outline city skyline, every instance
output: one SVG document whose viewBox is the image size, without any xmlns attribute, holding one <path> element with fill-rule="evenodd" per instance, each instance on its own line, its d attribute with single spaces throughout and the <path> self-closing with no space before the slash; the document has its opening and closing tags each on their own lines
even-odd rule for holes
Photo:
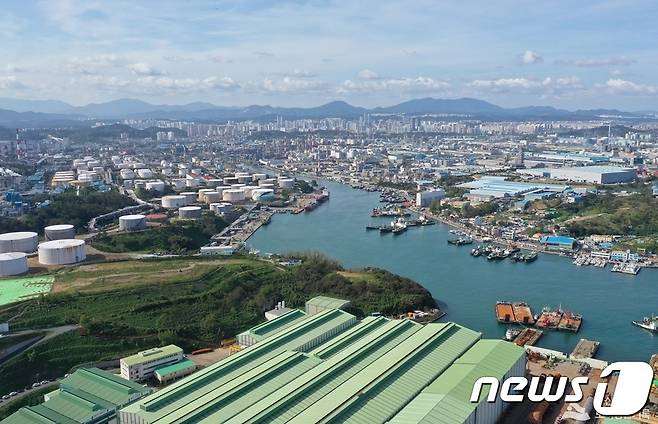
<svg viewBox="0 0 658 424">
<path fill-rule="evenodd" d="M 65 0 L 42 2 L 10 2 L 0 14 L 2 45 L 7 63 L 0 64 L 0 97 L 61 100 L 76 105 L 125 98 L 137 98 L 153 103 L 182 104 L 202 100 L 223 106 L 261 104 L 309 107 L 340 99 L 364 107 L 390 105 L 420 97 L 453 98 L 474 97 L 505 106 L 549 105 L 572 110 L 583 108 L 613 108 L 633 111 L 658 109 L 658 79 L 652 71 L 658 63 L 658 50 L 652 42 L 658 34 L 651 21 L 657 6 L 638 2 L 609 1 L 574 5 L 566 2 L 530 5 L 511 1 L 491 5 L 481 1 L 471 6 L 419 1 L 403 4 L 377 2 L 353 4 L 339 1 L 305 2 L 251 2 L 239 5 L 196 0 L 182 6 L 175 2 L 106 3 Z"/>
</svg>

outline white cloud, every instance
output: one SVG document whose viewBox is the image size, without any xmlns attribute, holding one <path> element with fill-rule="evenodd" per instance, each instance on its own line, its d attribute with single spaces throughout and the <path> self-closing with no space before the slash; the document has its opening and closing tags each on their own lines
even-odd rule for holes
<svg viewBox="0 0 658 424">
<path fill-rule="evenodd" d="M 603 86 L 611 92 L 617 94 L 628 94 L 651 95 L 658 94 L 658 87 L 648 85 L 640 84 L 630 81 L 617 78 L 609 79 Z"/>
<path fill-rule="evenodd" d="M 381 77 L 376 73 L 368 69 L 363 69 L 357 75 L 359 79 L 366 80 L 373 80 L 378 79 Z"/>
<path fill-rule="evenodd" d="M 543 59 L 537 52 L 529 50 L 526 50 L 521 56 L 521 60 L 523 64 L 537 64 L 543 62 Z"/>
<path fill-rule="evenodd" d="M 565 77 L 555 78 L 547 77 L 543 79 L 515 78 L 503 78 L 492 80 L 474 80 L 467 86 L 480 90 L 502 93 L 504 92 L 513 93 L 530 93 L 553 94 L 560 94 L 584 90 L 585 87 L 579 77 Z"/>
<path fill-rule="evenodd" d="M 25 84 L 18 80 L 16 76 L 12 75 L 8 76 L 0 77 L 0 89 L 21 89 L 26 88 Z"/>
<path fill-rule="evenodd" d="M 637 63 L 637 61 L 633 59 L 627 58 L 622 56 L 622 57 L 601 58 L 597 59 L 585 59 L 563 60 L 557 62 L 560 64 L 581 67 L 594 67 L 617 66 L 628 66 Z"/>
<path fill-rule="evenodd" d="M 24 72 L 27 70 L 26 69 L 22 67 L 15 64 L 8 64 L 3 68 L 1 70 L 6 72 L 13 73 L 19 73 Z"/>
<path fill-rule="evenodd" d="M 68 69 L 73 72 L 85 75 L 91 75 L 98 74 L 101 70 L 118 66 L 122 63 L 123 59 L 115 54 L 103 54 L 101 55 L 97 55 L 79 58 L 72 58 L 67 65 Z"/>
<path fill-rule="evenodd" d="M 397 78 L 373 80 L 374 79 L 358 81 L 346 80 L 339 86 L 337 90 L 339 94 L 344 94 L 356 92 L 381 91 L 416 92 L 430 92 L 445 91 L 451 87 L 449 83 L 428 77 L 419 76 L 414 78 Z"/>
<path fill-rule="evenodd" d="M 231 78 L 227 77 L 220 78 L 213 76 L 201 79 L 195 78 L 175 78 L 160 76 L 147 76 L 142 78 L 138 78 L 136 82 L 137 86 L 147 89 L 155 89 L 175 91 L 197 91 L 211 89 L 234 89 L 240 86 Z"/>
<path fill-rule="evenodd" d="M 259 89 L 266 92 L 315 92 L 324 90 L 327 88 L 327 84 L 321 81 L 305 78 L 301 78 L 290 76 L 284 76 L 286 77 L 276 79 L 270 78 L 265 78 L 258 86 Z"/>
<path fill-rule="evenodd" d="M 164 75 L 164 72 L 157 69 L 146 63 L 141 62 L 139 63 L 135 63 L 128 66 L 128 67 L 135 75 L 144 76 L 157 76 Z"/>
<path fill-rule="evenodd" d="M 221 63 L 225 64 L 228 63 L 232 63 L 233 61 L 232 59 L 228 58 L 224 55 L 220 54 L 211 54 L 207 56 L 209 60 L 216 63 Z"/>
</svg>

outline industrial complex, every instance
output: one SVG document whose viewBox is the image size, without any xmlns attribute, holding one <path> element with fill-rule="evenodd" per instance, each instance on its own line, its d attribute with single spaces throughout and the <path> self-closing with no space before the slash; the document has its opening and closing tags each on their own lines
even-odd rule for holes
<svg viewBox="0 0 658 424">
<path fill-rule="evenodd" d="M 140 424 L 191 423 L 386 423 L 461 422 L 494 423 L 503 412 L 504 404 L 470 403 L 471 383 L 480 376 L 519 376 L 525 373 L 525 349 L 503 341 L 481 340 L 481 334 L 454 323 L 419 324 L 408 320 L 393 320 L 383 317 L 367 317 L 359 322 L 354 315 L 339 309 L 326 309 L 310 314 L 293 310 L 248 331 L 239 336 L 247 347 L 237 353 L 124 408 L 119 413 L 120 423 Z M 433 417 L 444 417 L 444 421 L 436 421 Z M 487 398 L 484 390 L 481 399 Z"/>
</svg>

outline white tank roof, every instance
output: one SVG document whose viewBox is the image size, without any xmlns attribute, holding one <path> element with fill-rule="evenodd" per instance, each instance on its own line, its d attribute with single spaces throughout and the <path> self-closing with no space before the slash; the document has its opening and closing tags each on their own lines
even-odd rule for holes
<svg viewBox="0 0 658 424">
<path fill-rule="evenodd" d="M 119 220 L 124 220 L 128 221 L 133 220 L 141 220 L 146 218 L 145 215 L 139 214 L 135 214 L 131 215 L 127 215 L 121 216 L 120 215 Z"/>
<path fill-rule="evenodd" d="M 31 232 L 10 232 L 12 233 L 8 233 L 0 234 L 0 240 L 17 240 L 30 239 L 38 236 L 37 233 Z"/>
<path fill-rule="evenodd" d="M 85 241 L 80 239 L 62 239 L 60 240 L 56 240 L 44 242 L 39 244 L 39 248 L 50 249 L 62 249 L 80 246 L 85 244 Z"/>
<path fill-rule="evenodd" d="M 54 225 L 51 225 L 44 228 L 44 230 L 49 231 L 55 231 L 70 230 L 74 228 L 74 226 L 70 224 L 58 224 Z"/>
<path fill-rule="evenodd" d="M 7 261 L 11 261 L 22 258 L 27 256 L 25 253 L 21 252 L 9 252 L 7 253 L 0 253 L 0 262 Z"/>
</svg>

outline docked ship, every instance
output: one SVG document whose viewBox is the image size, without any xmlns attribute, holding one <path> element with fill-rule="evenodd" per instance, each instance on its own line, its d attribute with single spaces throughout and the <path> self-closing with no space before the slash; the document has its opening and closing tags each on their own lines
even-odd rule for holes
<svg viewBox="0 0 658 424">
<path fill-rule="evenodd" d="M 652 315 L 651 319 L 648 317 L 644 317 L 642 321 L 632 321 L 632 324 L 635 325 L 652 332 L 658 332 L 658 317 L 656 317 Z"/>
<path fill-rule="evenodd" d="M 471 238 L 464 237 L 460 237 L 458 238 L 454 239 L 450 239 L 447 241 L 449 245 L 450 244 L 459 246 L 471 244 L 474 242 Z"/>
</svg>

